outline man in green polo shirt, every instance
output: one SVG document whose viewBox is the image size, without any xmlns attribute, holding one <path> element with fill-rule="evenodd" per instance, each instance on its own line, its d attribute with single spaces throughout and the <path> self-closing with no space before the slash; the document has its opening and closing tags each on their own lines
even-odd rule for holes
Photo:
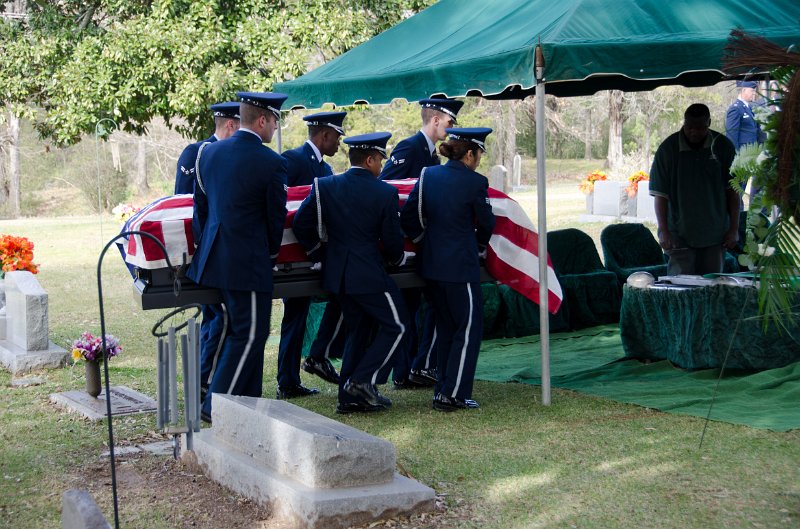
<svg viewBox="0 0 800 529">
<path fill-rule="evenodd" d="M 726 136 L 710 129 L 710 112 L 705 104 L 693 104 L 685 111 L 682 129 L 666 138 L 656 152 L 650 176 L 650 192 L 654 197 L 659 243 L 669 257 L 668 270 L 669 275 L 686 274 L 702 275 L 722 271 L 725 248 L 733 248 L 738 240 L 739 196 L 730 186 L 730 168 L 736 150 Z"/>
</svg>

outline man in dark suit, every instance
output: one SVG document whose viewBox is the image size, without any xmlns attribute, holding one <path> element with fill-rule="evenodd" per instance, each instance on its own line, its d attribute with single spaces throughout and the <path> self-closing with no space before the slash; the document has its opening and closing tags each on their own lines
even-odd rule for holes
<svg viewBox="0 0 800 529">
<path fill-rule="evenodd" d="M 215 133 L 205 140 L 188 145 L 183 151 L 178 159 L 174 194 L 190 194 L 194 192 L 197 155 L 201 145 L 229 138 L 238 130 L 240 125 L 239 102 L 224 102 L 210 105 L 215 125 Z M 224 304 L 215 304 L 203 305 L 202 312 L 203 316 L 201 325 L 200 342 L 201 400 L 204 399 L 210 384 L 216 358 L 218 358 L 227 326 L 227 316 Z"/>
<path fill-rule="evenodd" d="M 756 98 L 758 84 L 754 81 L 737 81 L 736 85 L 739 92 L 738 98 L 728 108 L 726 116 L 726 136 L 730 139 L 737 151 L 744 145 L 757 143 L 762 144 L 766 137 L 755 117 L 752 107 Z M 760 189 L 751 187 L 751 196 L 755 195 Z M 739 197 L 740 209 L 745 207 L 741 197 Z"/>
<path fill-rule="evenodd" d="M 338 150 L 340 138 L 344 134 L 343 121 L 347 112 L 326 112 L 304 116 L 304 120 L 308 126 L 309 139 L 301 146 L 283 153 L 287 166 L 289 186 L 311 185 L 315 178 L 333 175 L 332 167 L 323 160 L 323 156 L 334 156 Z M 300 377 L 300 361 L 311 297 L 284 298 L 284 314 L 281 326 L 281 336 L 279 348 L 277 380 L 278 384 L 277 399 L 284 399 L 312 395 L 319 390 L 303 387 Z M 331 345 L 341 333 L 341 310 L 335 300 L 328 302 L 321 322 L 317 337 L 312 345 L 309 355 L 303 364 L 303 369 L 327 381 L 338 385 L 339 377 L 328 356 L 331 350 Z"/>
<path fill-rule="evenodd" d="M 213 393 L 261 397 L 262 389 L 264 348 L 269 331 L 273 284 L 272 274 L 281 244 L 286 214 L 286 161 L 262 143 L 270 142 L 278 126 L 281 105 L 287 96 L 279 93 L 238 92 L 241 102 L 241 128 L 231 138 L 202 146 L 198 153 L 194 219 L 199 232 L 194 234 L 197 248 L 187 274 L 189 278 L 201 285 L 220 289 L 229 318 L 229 328 L 213 373 L 208 394 L 203 402 L 201 416 L 210 422 Z"/>
<path fill-rule="evenodd" d="M 224 102 L 214 104 L 210 106 L 214 118 L 215 132 L 207 139 L 188 145 L 182 152 L 178 160 L 176 174 L 174 194 L 190 194 L 194 192 L 195 178 L 195 165 L 199 147 L 204 143 L 209 143 L 228 138 L 234 134 L 239 128 L 240 123 L 239 108 L 239 102 Z"/>
<path fill-rule="evenodd" d="M 352 167 L 343 174 L 315 179 L 309 196 L 303 201 L 294 218 L 293 231 L 313 261 L 322 260 L 323 288 L 339 297 L 348 332 L 340 378 L 337 413 L 380 411 L 391 406 L 391 401 L 379 392 L 376 385 L 380 371 L 388 365 L 399 351 L 407 324 L 407 316 L 400 290 L 385 270 L 383 254 L 393 265 L 402 265 L 407 257 L 403 249 L 404 239 L 399 220 L 398 193 L 395 188 L 377 179 L 385 156 L 385 146 L 390 133 L 373 133 L 344 139 L 350 149 L 348 155 Z M 377 334 L 371 344 L 368 339 L 373 321 L 378 324 Z"/>
<path fill-rule="evenodd" d="M 381 173 L 381 180 L 417 178 L 425 167 L 437 166 L 441 163 L 436 151 L 436 143 L 446 138 L 447 134 L 445 129 L 456 124 L 457 114 L 463 105 L 462 101 L 446 98 L 433 98 L 420 100 L 422 124 L 422 129 L 414 135 L 399 142 L 392 151 L 391 157 L 385 164 Z M 420 311 L 422 299 L 420 289 L 405 289 L 403 293 L 411 318 L 403 353 L 396 359 L 392 376 L 396 389 L 431 386 L 437 381 L 436 364 L 436 340 L 437 336 L 434 313 L 429 304 L 424 313 Z M 417 330 L 417 312 L 422 323 L 422 330 Z"/>
</svg>

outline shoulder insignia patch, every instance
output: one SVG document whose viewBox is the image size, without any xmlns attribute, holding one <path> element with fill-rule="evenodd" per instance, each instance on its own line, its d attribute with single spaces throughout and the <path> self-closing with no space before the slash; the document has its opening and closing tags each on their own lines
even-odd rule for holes
<svg viewBox="0 0 800 529">
<path fill-rule="evenodd" d="M 397 159 L 393 156 L 391 156 L 391 160 L 393 165 L 399 165 L 404 163 L 405 161 L 405 159 Z"/>
<path fill-rule="evenodd" d="M 183 166 L 181 166 L 180 169 L 182 173 L 186 175 L 190 175 L 194 173 L 195 172 L 195 168 L 193 166 L 191 169 L 187 169 Z"/>
</svg>

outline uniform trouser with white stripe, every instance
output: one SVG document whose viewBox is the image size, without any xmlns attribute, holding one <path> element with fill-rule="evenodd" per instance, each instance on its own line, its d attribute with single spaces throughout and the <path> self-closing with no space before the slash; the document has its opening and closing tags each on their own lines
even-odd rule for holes
<svg viewBox="0 0 800 529">
<path fill-rule="evenodd" d="M 223 304 L 215 304 L 211 305 L 203 305 L 202 310 L 203 317 L 201 325 L 200 336 L 200 354 L 201 386 L 208 386 L 219 355 L 226 330 L 226 319 L 225 308 Z"/>
<path fill-rule="evenodd" d="M 436 351 L 437 343 L 437 335 L 435 313 L 431 301 L 432 295 L 427 287 L 424 291 L 424 296 L 427 303 L 421 304 L 417 319 L 417 328 L 419 336 L 419 346 L 411 367 L 413 369 L 432 369 L 437 367 L 437 356 Z"/>
<path fill-rule="evenodd" d="M 409 317 L 400 349 L 379 375 L 377 383 L 382 385 L 388 381 L 390 370 L 392 374 L 393 381 L 403 381 L 407 379 L 414 359 L 417 352 L 417 344 L 418 340 L 417 327 L 417 318 L 415 317 L 420 306 L 422 289 L 417 288 L 407 288 L 402 290 L 402 296 Z"/>
<path fill-rule="evenodd" d="M 300 361 L 305 333 L 306 323 L 310 305 L 310 297 L 283 298 L 284 312 L 281 326 L 278 359 L 277 381 L 279 386 L 287 387 L 301 384 L 299 371 L 300 367 Z"/>
<path fill-rule="evenodd" d="M 436 312 L 438 366 L 439 378 L 435 388 L 436 393 L 441 393 L 452 398 L 469 399 L 472 395 L 473 383 L 483 330 L 483 303 L 480 283 L 457 283 L 429 281 L 433 305 Z"/>
<path fill-rule="evenodd" d="M 202 411 L 210 415 L 212 393 L 217 393 L 258 397 L 262 396 L 263 366 L 264 350 L 269 331 L 272 297 L 270 292 L 261 292 L 220 290 L 228 313 L 228 329 L 207 396 L 203 404 Z"/>
<path fill-rule="evenodd" d="M 408 320 L 405 304 L 398 288 L 394 286 L 387 292 L 364 294 L 344 294 L 339 296 L 347 332 L 347 338 L 340 376 L 339 403 L 357 402 L 342 389 L 347 380 L 360 383 L 377 384 L 379 377 L 379 372 L 393 361 L 393 355 L 401 353 L 401 346 Z M 373 341 L 369 344 L 369 337 L 376 322 L 379 327 Z"/>
<path fill-rule="evenodd" d="M 343 320 L 342 310 L 338 300 L 335 296 L 330 296 L 325 308 L 316 337 L 311 345 L 309 352 L 309 356 L 319 360 L 326 358 L 340 358 L 343 356 L 345 343 L 345 327 Z"/>
<path fill-rule="evenodd" d="M 278 386 L 291 386 L 300 384 L 300 359 L 303 354 L 303 343 L 306 333 L 306 324 L 311 303 L 311 298 L 287 298 L 283 300 L 283 321 L 281 321 L 281 342 L 278 348 Z M 307 355 L 319 361 L 325 358 L 341 358 L 344 351 L 344 328 L 341 308 L 338 301 L 331 299 L 325 307 L 316 336 Z"/>
<path fill-rule="evenodd" d="M 284 298 L 284 313 L 281 326 L 281 334 L 278 357 L 278 366 L 277 381 L 279 386 L 285 387 L 301 384 L 300 373 L 300 363 L 311 299 L 308 297 Z M 327 304 L 315 339 L 309 351 L 309 356 L 319 360 L 332 357 L 337 358 L 342 356 L 344 346 L 341 310 L 337 301 L 331 300 Z"/>
</svg>

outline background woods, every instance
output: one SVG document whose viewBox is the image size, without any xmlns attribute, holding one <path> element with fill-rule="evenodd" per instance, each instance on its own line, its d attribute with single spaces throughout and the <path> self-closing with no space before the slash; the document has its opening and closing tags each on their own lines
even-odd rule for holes
<svg viewBox="0 0 800 529">
<path fill-rule="evenodd" d="M 177 156 L 187 143 L 208 136 L 214 127 L 206 106 L 213 102 L 232 99 L 237 89 L 269 90 L 274 82 L 293 78 L 344 52 L 430 4 L 431 0 L 356 1 L 330 0 L 269 2 L 256 0 L 233 2 L 205 0 L 199 2 L 98 0 L 93 2 L 38 0 L 6 3 L 0 16 L 0 103 L 5 107 L 0 119 L 0 213 L 4 216 L 60 215 L 83 210 L 110 209 L 120 202 L 147 203 L 150 199 L 171 193 Z M 592 96 L 560 99 L 548 95 L 547 152 L 549 158 L 594 160 L 615 180 L 624 180 L 635 171 L 649 171 L 651 154 L 662 138 L 679 127 L 683 108 L 698 100 L 712 107 L 713 127 L 723 129 L 725 107 L 735 98 L 735 89 L 728 83 L 702 90 L 667 87 L 644 93 L 600 92 Z M 511 168 L 516 153 L 529 161 L 536 156 L 533 113 L 534 98 L 521 101 L 469 100 L 460 117 L 461 124 L 494 127 L 490 152 L 480 169 L 485 172 L 495 163 Z M 390 145 L 419 129 L 418 106 L 397 101 L 391 105 L 351 109 L 345 124 L 349 133 L 388 129 L 395 135 Z M 287 114 L 283 127 L 283 148 L 297 147 L 306 137 L 300 110 Z M 548 176 L 581 179 L 582 172 L 561 171 Z M 338 171 L 347 167 L 341 152 L 331 162 Z M 522 184 L 533 184 L 531 175 L 523 171 Z"/>
</svg>

